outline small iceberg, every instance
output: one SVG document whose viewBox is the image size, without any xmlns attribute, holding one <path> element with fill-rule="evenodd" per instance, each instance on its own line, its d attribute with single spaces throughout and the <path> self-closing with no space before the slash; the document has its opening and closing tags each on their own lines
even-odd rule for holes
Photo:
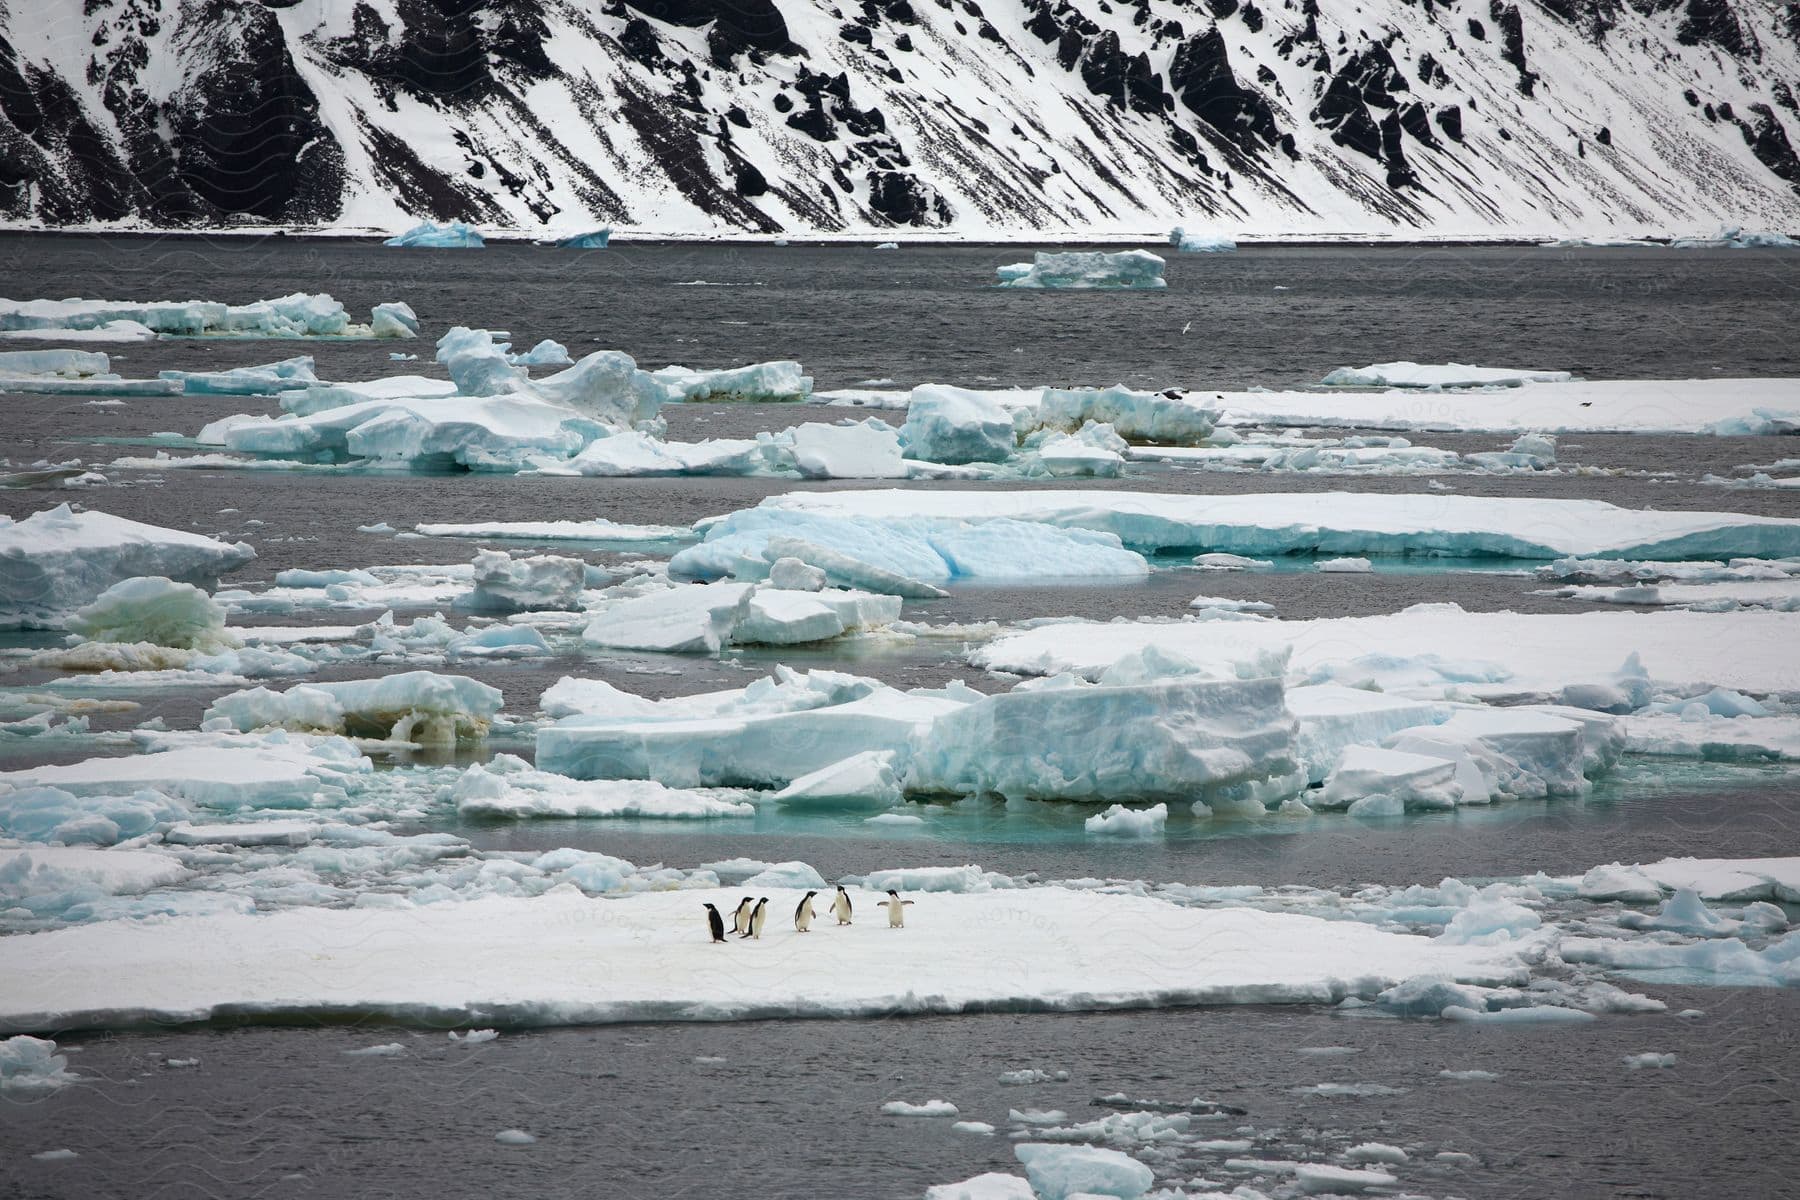
<svg viewBox="0 0 1800 1200">
<path fill-rule="evenodd" d="M 480 232 L 464 222 L 454 221 L 442 224 L 427 220 L 383 242 L 383 246 L 411 248 L 484 248 L 485 242 Z"/>
<path fill-rule="evenodd" d="M 1203 230 L 1190 230 L 1183 226 L 1175 226 L 1170 233 L 1168 242 L 1179 251 L 1185 253 L 1223 253 L 1236 251 L 1237 242 L 1227 234 Z"/>
<path fill-rule="evenodd" d="M 610 227 L 602 227 L 598 229 L 557 238 L 554 243 L 557 248 L 585 250 L 604 249 L 608 247 L 612 231 Z"/>
<path fill-rule="evenodd" d="M 1163 277 L 1165 260 L 1143 249 L 1120 252 L 1077 251 L 1073 252 L 1037 252 L 1032 263 L 1009 264 L 996 268 L 1000 287 L 1027 289 L 1158 289 L 1167 286 Z"/>
</svg>

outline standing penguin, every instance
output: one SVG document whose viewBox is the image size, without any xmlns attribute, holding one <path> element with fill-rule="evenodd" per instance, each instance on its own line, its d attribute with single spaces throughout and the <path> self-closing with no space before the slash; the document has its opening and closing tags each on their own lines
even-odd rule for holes
<svg viewBox="0 0 1800 1200">
<path fill-rule="evenodd" d="M 887 894 L 889 899 L 881 903 L 887 908 L 890 928 L 904 928 L 904 907 L 914 904 L 911 900 L 902 901 L 895 890 L 890 889 Z"/>
<path fill-rule="evenodd" d="M 746 932 L 740 936 L 753 938 L 759 941 L 766 921 L 766 907 L 768 902 L 766 897 L 758 900 L 748 920 Z"/>
<path fill-rule="evenodd" d="M 807 932 L 814 917 L 813 898 L 818 892 L 809 890 L 797 906 L 794 917 L 794 924 L 797 931 L 802 932 Z"/>
<path fill-rule="evenodd" d="M 838 926 L 851 925 L 852 905 L 849 895 L 841 884 L 837 886 L 836 894 L 832 902 L 832 909 L 837 920 Z"/>
<path fill-rule="evenodd" d="M 741 900 L 734 913 L 732 932 L 740 935 L 746 932 L 753 901 L 747 896 Z"/>
<path fill-rule="evenodd" d="M 712 943 L 722 943 L 726 941 L 723 919 L 721 915 L 714 905 L 706 902 L 704 906 L 707 911 Z"/>
</svg>

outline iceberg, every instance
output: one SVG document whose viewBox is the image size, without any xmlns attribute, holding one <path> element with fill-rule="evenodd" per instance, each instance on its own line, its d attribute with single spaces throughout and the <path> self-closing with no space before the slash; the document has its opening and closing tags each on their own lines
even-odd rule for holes
<svg viewBox="0 0 1800 1200">
<path fill-rule="evenodd" d="M 1696 236 L 1671 239 L 1669 246 L 1676 249 L 1720 249 L 1797 248 L 1800 243 L 1784 234 L 1773 231 L 1746 230 L 1736 226 L 1722 226 L 1716 234 L 1710 237 Z"/>
<path fill-rule="evenodd" d="M 1280 679 L 1218 680 L 1189 676 L 1138 684 L 1092 686 L 1073 679 L 981 698 L 938 717 L 916 741 L 905 778 L 909 794 L 990 794 L 1016 798 L 1104 801 L 1164 797 L 1192 800 L 1258 794 L 1258 785 L 1280 790 L 1294 771 L 1296 723 L 1285 707 Z"/>
<path fill-rule="evenodd" d="M 904 795 L 899 776 L 894 766 L 897 756 L 894 751 L 863 751 L 798 778 L 774 795 L 776 801 L 791 808 L 830 807 L 891 807 L 902 802 Z"/>
<path fill-rule="evenodd" d="M 1110 425 L 1089 422 L 1073 435 L 1054 432 L 1034 434 L 1027 441 L 1028 453 L 1024 456 L 1027 473 L 1041 472 L 1060 478 L 1084 476 L 1117 477 L 1123 473 L 1128 445 Z"/>
<path fill-rule="evenodd" d="M 873 419 L 864 422 L 839 425 L 805 423 L 787 431 L 788 445 L 795 467 L 802 477 L 812 479 L 839 478 L 904 478 L 907 472 L 903 462 L 899 435 L 889 424 Z"/>
<path fill-rule="evenodd" d="M 0 1040 L 0 1092 L 50 1091 L 79 1081 L 81 1077 L 67 1070 L 67 1056 L 56 1054 L 57 1042 L 50 1040 L 21 1035 Z"/>
<path fill-rule="evenodd" d="M 1295 757 L 1308 768 L 1309 783 L 1321 784 L 1338 765 L 1347 747 L 1360 744 L 1371 747 L 1403 729 L 1436 723 L 1450 715 L 1447 705 L 1328 683 L 1286 689 L 1287 708 L 1299 720 Z"/>
<path fill-rule="evenodd" d="M 502 705 L 500 690 L 465 676 L 412 671 L 368 679 L 299 685 L 281 693 L 260 687 L 232 693 L 214 702 L 204 713 L 204 722 L 220 722 L 241 732 L 272 728 L 331 733 L 441 747 L 481 739 Z"/>
<path fill-rule="evenodd" d="M 441 224 L 425 219 L 411 228 L 384 241 L 383 246 L 413 248 L 482 248 L 486 245 L 479 230 L 461 221 L 452 221 Z"/>
<path fill-rule="evenodd" d="M 772 443 L 759 439 L 713 439 L 694 443 L 672 442 L 639 431 L 623 431 L 594 440 L 573 457 L 562 459 L 533 460 L 537 473 L 601 477 L 675 476 L 680 475 L 744 475 L 765 473 L 772 464 Z"/>
<path fill-rule="evenodd" d="M 1129 837 L 1152 837 L 1161 835 L 1166 825 L 1168 811 L 1166 803 L 1159 803 L 1144 809 L 1128 809 L 1120 804 L 1114 804 L 1102 813 L 1086 818 L 1083 829 L 1090 834 Z"/>
<path fill-rule="evenodd" d="M 1463 803 L 1484 803 L 1494 799 L 1534 799 L 1583 795 L 1588 790 L 1586 728 L 1584 723 L 1526 709 L 1462 709 L 1441 724 L 1401 731 L 1387 739 L 1389 748 L 1407 755 L 1441 759 L 1453 764 L 1454 787 L 1461 792 Z M 1424 807 L 1449 796 L 1448 778 L 1419 774 L 1414 807 Z M 1404 768 L 1404 764 L 1382 764 L 1389 772 Z"/>
<path fill-rule="evenodd" d="M 652 373 L 653 378 L 666 390 L 669 400 L 675 402 L 798 402 L 808 400 L 812 390 L 812 378 L 804 374 L 800 362 L 781 360 L 716 370 L 694 370 L 679 366 L 668 366 Z"/>
<path fill-rule="evenodd" d="M 1175 226 L 1170 232 L 1169 241 L 1171 246 L 1183 253 L 1218 253 L 1236 251 L 1237 243 L 1231 236 L 1221 232 Z"/>
<path fill-rule="evenodd" d="M 1021 1143 L 1014 1147 L 1015 1155 L 1024 1166 L 1032 1188 L 1042 1200 L 1071 1200 L 1078 1196 L 1114 1197 L 1118 1200 L 1135 1200 L 1148 1191 L 1155 1180 L 1150 1168 L 1121 1152 L 1099 1147 L 1045 1143 Z"/>
<path fill-rule="evenodd" d="M 1516 387 L 1529 383 L 1565 383 L 1576 379 L 1570 371 L 1527 368 L 1489 368 L 1454 363 L 1444 364 L 1424 364 L 1408 361 L 1397 361 L 1356 368 L 1340 367 L 1327 374 L 1322 381 L 1324 386 L 1378 388 L 1383 387 L 1453 389 L 1492 387 Z"/>
<path fill-rule="evenodd" d="M 1456 555 L 1552 559 L 1573 555 L 1599 557 L 1800 557 L 1800 519 L 1727 513 L 1628 509 L 1593 500 L 1333 492 L 1208 495 L 1058 489 L 957 491 L 848 490 L 772 496 L 750 511 L 770 518 L 831 517 L 903 527 L 909 521 L 1026 522 L 1112 534 L 1135 551 L 1214 551 L 1263 556 L 1292 553 Z"/>
<path fill-rule="evenodd" d="M 581 595 L 587 584 L 588 568 L 580 559 L 546 555 L 516 557 L 504 551 L 481 551 L 473 561 L 473 589 L 458 601 L 458 606 L 479 612 L 507 614 L 543 610 L 574 610 L 581 607 Z"/>
<path fill-rule="evenodd" d="M 810 969 L 796 973 L 791 953 L 733 952 L 728 972 L 707 937 L 701 902 L 729 910 L 742 897 L 738 889 L 649 890 L 606 904 L 603 921 L 593 900 L 575 889 L 401 907 L 289 908 L 263 913 L 217 912 L 152 923 L 108 921 L 0 938 L 0 1032 L 181 1023 L 221 1016 L 296 1019 L 359 1015 L 444 1028 L 475 1024 L 518 1027 L 644 1020 L 719 1020 L 973 1011 L 1085 1010 L 1226 1003 L 1332 1003 L 1426 973 L 1479 984 L 1518 983 L 1526 977 L 1517 947 L 1470 946 L 1302 915 L 1180 906 L 1152 898 L 1040 886 L 932 896 L 913 907 L 904 938 L 872 922 L 801 935 L 772 920 L 762 946 L 804 936 Z M 801 893 L 770 888 L 771 908 L 792 907 Z M 1198 953 L 1170 954 L 1170 946 L 1202 948 Z M 382 946 L 404 947 L 404 953 L 369 953 Z"/>
<path fill-rule="evenodd" d="M 1175 388 L 1159 392 L 1139 392 L 1117 385 L 1103 389 L 1044 389 L 1036 411 L 1037 423 L 1053 428 L 1075 431 L 1090 421 L 1108 424 L 1123 438 L 1187 445 L 1202 441 L 1212 435 L 1220 413 Z"/>
<path fill-rule="evenodd" d="M 0 517 L 0 627 L 57 623 L 71 610 L 90 603 L 114 585 L 137 576 L 160 576 L 176 579 L 212 579 L 255 558 L 255 551 L 246 543 L 231 545 L 200 535 L 146 524 L 95 511 L 74 512 L 66 503 L 16 521 Z"/>
<path fill-rule="evenodd" d="M 984 392 L 939 385 L 923 385 L 912 390 L 906 421 L 899 432 L 900 444 L 910 457 L 931 462 L 954 464 L 1004 461 L 1014 452 L 1014 424 L 1012 415 Z"/>
<path fill-rule="evenodd" d="M 1455 808 L 1464 798 L 1463 786 L 1457 782 L 1458 764 L 1447 758 L 1354 745 L 1347 748 L 1324 782 L 1323 792 L 1307 796 L 1308 805 L 1316 809 L 1348 808 L 1352 815 L 1397 815 L 1403 811 Z"/>
<path fill-rule="evenodd" d="M 368 325 L 353 324 L 343 306 L 328 294 L 297 293 L 238 306 L 199 300 L 145 302 L 71 299 L 67 300 L 0 301 L 0 330 L 49 338 L 65 338 L 69 333 L 104 332 L 140 337 L 136 330 L 167 337 L 361 338 L 413 336 L 394 328 L 394 321 L 380 317 L 381 308 L 401 308 L 405 306 L 379 306 Z"/>
<path fill-rule="evenodd" d="M 608 247 L 612 231 L 610 227 L 602 227 L 595 230 L 560 236 L 553 243 L 559 248 L 585 250 L 604 249 Z"/>
<path fill-rule="evenodd" d="M 14 380 L 35 377 L 53 377 L 64 380 L 75 380 L 107 375 L 110 369 L 109 356 L 104 353 L 65 349 L 0 352 L 0 385 L 10 390 Z"/>
<path fill-rule="evenodd" d="M 1055 252 L 1037 251 L 1031 263 L 1010 264 L 997 268 L 998 287 L 1030 289 L 1155 289 L 1167 287 L 1163 275 L 1165 260 L 1143 249 L 1120 252 L 1089 251 Z"/>
<path fill-rule="evenodd" d="M 133 644 L 139 643 L 212 653 L 238 645 L 238 639 L 225 631 L 226 610 L 201 588 L 155 575 L 121 580 L 66 620 L 67 629 L 92 642 Z"/>
<path fill-rule="evenodd" d="M 706 580 L 738 575 L 748 569 L 759 576 L 776 557 L 795 557 L 826 570 L 834 581 L 883 591 L 902 586 L 901 595 L 930 594 L 917 585 L 936 586 L 956 580 L 1142 579 L 1149 574 L 1148 562 L 1109 533 L 1063 529 L 1035 521 L 983 520 L 967 497 L 990 498 L 1003 493 L 964 493 L 959 507 L 973 518 L 886 519 L 873 512 L 868 517 L 806 512 L 771 501 L 704 523 L 704 540 L 675 554 L 669 563 L 672 575 Z"/>
<path fill-rule="evenodd" d="M 312 356 L 298 356 L 267 365 L 237 368 L 221 372 L 193 372 L 165 370 L 158 373 L 159 380 L 177 382 L 185 394 L 232 395 L 275 395 L 288 390 L 302 390 L 318 382 Z"/>
</svg>

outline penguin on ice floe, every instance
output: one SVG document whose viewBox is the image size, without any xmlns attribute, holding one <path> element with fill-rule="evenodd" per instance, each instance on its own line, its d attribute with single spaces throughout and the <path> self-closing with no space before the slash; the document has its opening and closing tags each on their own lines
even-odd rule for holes
<svg viewBox="0 0 1800 1200">
<path fill-rule="evenodd" d="M 904 928 L 904 907 L 914 904 L 911 900 L 902 901 L 895 890 L 890 889 L 887 894 L 889 899 L 881 903 L 887 908 L 890 928 Z"/>
<path fill-rule="evenodd" d="M 766 919 L 766 907 L 768 902 L 766 897 L 758 900 L 746 923 L 746 930 L 739 936 L 743 938 L 753 938 L 759 941 Z"/>
<path fill-rule="evenodd" d="M 732 930 L 733 934 L 743 934 L 747 929 L 753 900 L 747 896 L 741 900 L 734 913 Z"/>
<path fill-rule="evenodd" d="M 852 901 L 844 888 L 841 884 L 837 886 L 836 894 L 832 902 L 832 909 L 839 926 L 851 924 L 852 908 Z"/>
<path fill-rule="evenodd" d="M 794 924 L 797 931 L 802 932 L 808 932 L 815 915 L 812 902 L 817 891 L 808 891 L 797 906 L 794 917 Z"/>
<path fill-rule="evenodd" d="M 714 905 L 706 902 L 704 906 L 707 911 L 712 943 L 722 943 L 726 941 L 723 919 L 721 915 Z"/>
</svg>

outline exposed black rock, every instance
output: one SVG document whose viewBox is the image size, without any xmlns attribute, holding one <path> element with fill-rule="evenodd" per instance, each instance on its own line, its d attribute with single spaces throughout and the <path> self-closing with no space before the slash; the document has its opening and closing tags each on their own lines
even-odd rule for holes
<svg viewBox="0 0 1800 1200">
<path fill-rule="evenodd" d="M 1216 24 L 1203 33 L 1184 41 L 1177 50 L 1169 71 L 1170 82 L 1180 103 L 1238 149 L 1254 154 L 1263 148 L 1277 144 L 1281 135 L 1267 99 L 1257 90 L 1240 85 L 1231 69 L 1224 40 Z"/>
</svg>

